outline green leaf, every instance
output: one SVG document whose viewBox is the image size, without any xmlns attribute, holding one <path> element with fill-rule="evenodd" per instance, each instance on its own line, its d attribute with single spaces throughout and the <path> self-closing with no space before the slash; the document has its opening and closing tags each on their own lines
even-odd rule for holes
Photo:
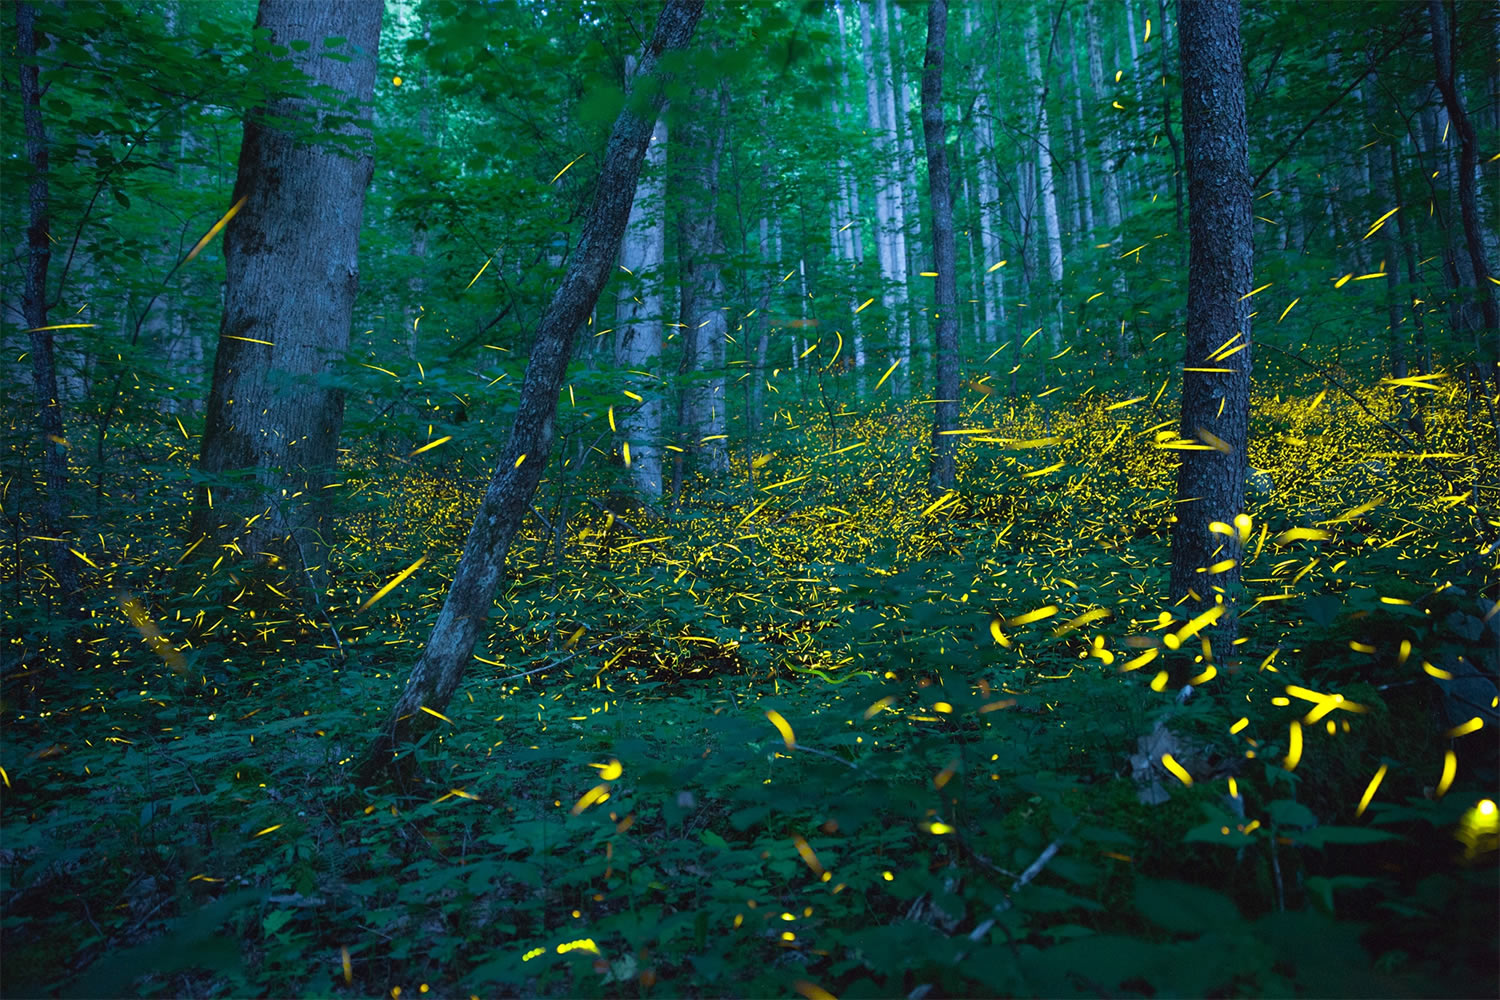
<svg viewBox="0 0 1500 1000">
<path fill-rule="evenodd" d="M 1310 830 L 1294 832 L 1290 834 L 1296 841 L 1309 847 L 1320 848 L 1330 844 L 1341 844 L 1348 845 L 1367 844 L 1399 839 L 1397 835 L 1387 831 L 1363 827 L 1335 826 L 1321 826 Z"/>
<path fill-rule="evenodd" d="M 1293 800 L 1281 799 L 1270 802 L 1268 806 L 1268 814 L 1273 821 L 1281 826 L 1304 827 L 1315 827 L 1318 823 L 1317 817 L 1305 806 Z"/>
<path fill-rule="evenodd" d="M 1227 897 L 1215 891 L 1181 882 L 1141 878 L 1137 883 L 1135 894 L 1136 907 L 1145 918 L 1165 929 L 1186 933 L 1202 933 L 1210 929 L 1221 929 L 1239 922 L 1240 914 L 1234 903 Z"/>
</svg>

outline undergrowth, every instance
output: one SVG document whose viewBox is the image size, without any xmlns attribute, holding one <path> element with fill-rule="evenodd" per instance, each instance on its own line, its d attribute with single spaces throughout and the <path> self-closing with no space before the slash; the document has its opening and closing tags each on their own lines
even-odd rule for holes
<svg viewBox="0 0 1500 1000">
<path fill-rule="evenodd" d="M 766 448 L 738 457 L 728 478 L 693 484 L 678 510 L 625 509 L 606 499 L 613 470 L 567 439 L 512 555 L 512 572 L 464 685 L 388 787 L 351 788 L 349 770 L 392 702 L 436 617 L 480 488 L 473 463 L 354 454 L 347 464 L 337 558 L 315 612 L 283 600 L 302 584 L 248 575 L 181 540 L 191 458 L 165 434 L 138 433 L 147 477 L 124 478 L 98 495 L 93 614 L 85 667 L 70 672 L 50 657 L 59 625 L 36 609 L 47 581 L 26 571 L 7 607 L 2 878 L 6 995 L 791 995 L 1475 995 L 1494 991 L 1496 955 L 1495 459 L 1473 455 L 1461 399 L 1438 391 L 1425 411 L 1427 458 L 1414 459 L 1373 416 L 1320 395 L 1258 403 L 1238 644 L 1217 650 L 1164 603 L 1173 476 L 1171 409 L 1087 398 L 1067 411 L 970 400 L 956 495 L 924 492 L 923 412 L 778 409 Z M 360 608 L 423 554 L 428 562 L 380 600 Z M 1373 394 L 1375 414 L 1394 420 L 1396 400 Z"/>
</svg>

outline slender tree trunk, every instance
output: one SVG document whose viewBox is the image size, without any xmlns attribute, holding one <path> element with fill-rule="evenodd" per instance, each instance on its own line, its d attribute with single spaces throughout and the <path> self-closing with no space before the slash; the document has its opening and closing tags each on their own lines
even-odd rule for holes
<svg viewBox="0 0 1500 1000">
<path fill-rule="evenodd" d="M 1176 135 L 1172 126 L 1170 89 L 1162 85 L 1162 119 L 1163 129 L 1168 140 L 1172 158 L 1172 168 L 1171 177 L 1174 201 L 1175 227 L 1177 231 L 1181 231 L 1183 223 L 1183 172 L 1180 152 Z M 1161 55 L 1161 68 L 1163 80 L 1168 76 L 1168 55 L 1166 43 L 1166 27 L 1167 19 L 1166 0 L 1158 0 L 1162 34 Z"/>
<path fill-rule="evenodd" d="M 628 372 L 652 372 L 659 364 L 663 348 L 663 326 L 667 319 L 663 269 L 666 247 L 667 124 L 663 113 L 655 122 L 621 243 L 619 263 L 627 273 L 620 284 L 615 325 L 614 361 L 627 372 L 628 388 L 643 399 L 637 403 L 622 397 L 614 415 L 619 442 L 616 452 L 622 460 L 629 450 L 628 475 L 634 495 L 643 503 L 655 506 L 663 494 L 662 420 L 664 407 L 662 379 Z M 627 59 L 627 73 L 634 72 L 634 59 Z"/>
<path fill-rule="evenodd" d="M 1436 70 L 1436 83 L 1459 141 L 1458 188 L 1459 213 L 1471 271 L 1472 287 L 1481 308 L 1490 357 L 1484 360 L 1500 360 L 1500 311 L 1489 279 L 1491 272 L 1485 259 L 1474 181 L 1477 167 L 1478 140 L 1457 85 L 1455 74 L 1458 44 L 1457 35 L 1444 0 L 1428 0 Z"/>
<path fill-rule="evenodd" d="M 1189 281 L 1181 437 L 1205 450 L 1184 450 L 1178 472 L 1176 518 L 1172 531 L 1171 599 L 1188 598 L 1196 611 L 1222 601 L 1229 604 L 1216 635 L 1226 653 L 1234 634 L 1234 592 L 1240 578 L 1238 537 L 1211 530 L 1215 522 L 1235 530 L 1235 518 L 1242 512 L 1248 431 L 1251 360 L 1248 292 L 1252 289 L 1252 211 L 1238 0 L 1182 0 L 1178 22 L 1189 196 Z"/>
<path fill-rule="evenodd" d="M 953 488 L 956 478 L 956 436 L 950 432 L 957 428 L 959 385 L 957 262 L 943 104 L 943 73 L 948 11 L 947 0 L 931 0 L 928 9 L 928 30 L 921 94 L 921 113 L 926 150 L 932 215 L 933 261 L 937 272 L 935 309 L 936 403 L 929 488 L 934 494 Z"/>
<path fill-rule="evenodd" d="M 892 32 L 887 0 L 875 0 L 875 16 L 881 28 L 884 72 L 878 82 L 882 84 L 883 123 L 891 158 L 887 201 L 891 214 L 891 245 L 892 278 L 896 285 L 892 311 L 894 315 L 896 342 L 896 356 L 902 363 L 890 381 L 893 394 L 900 398 L 908 395 L 912 368 L 912 329 L 913 321 L 908 284 L 911 260 L 908 239 L 908 224 L 916 212 L 908 212 L 909 200 L 914 194 L 908 171 L 914 159 L 909 136 L 905 134 L 904 115 L 898 111 L 897 92 L 899 85 L 898 45 Z"/>
<path fill-rule="evenodd" d="M 1063 256 L 1047 103 L 1048 88 L 1042 74 L 1038 27 L 1034 18 L 1028 18 L 1026 29 L 1026 49 L 1029 79 L 1036 96 L 1036 158 L 1039 184 L 1038 191 L 1042 214 L 1049 275 L 1053 284 L 1047 298 L 1055 300 L 1060 290 L 1056 287 L 1063 279 Z M 1058 336 L 1054 327 L 1053 338 Z"/>
<path fill-rule="evenodd" d="M 30 177 L 27 193 L 28 219 L 26 234 L 25 276 L 22 309 L 30 340 L 32 381 L 38 415 L 39 442 L 43 452 L 40 536 L 46 538 L 47 566 L 58 587 L 57 603 L 70 622 L 81 616 L 78 562 L 68 547 L 68 447 L 62 402 L 58 388 L 54 334 L 48 322 L 47 282 L 50 263 L 49 210 L 49 150 L 41 107 L 36 28 L 37 9 L 29 2 L 19 2 L 14 6 L 17 30 L 16 46 L 26 154 Z M 69 661 L 76 661 L 81 652 L 75 626 L 70 626 L 64 640 Z"/>
<path fill-rule="evenodd" d="M 897 175 L 908 228 L 902 230 L 902 239 L 908 254 L 907 263 L 909 273 L 912 263 L 913 245 L 920 246 L 923 240 L 921 229 L 920 186 L 917 171 L 916 144 L 911 123 L 911 96 L 903 63 L 900 8 L 884 0 L 877 0 L 877 11 L 888 48 L 889 70 L 887 93 L 891 97 L 893 114 L 892 122 L 900 151 L 901 160 Z"/>
<path fill-rule="evenodd" d="M 882 281 L 890 284 L 886 311 L 889 325 L 888 351 L 892 360 L 909 361 L 909 330 L 906 324 L 906 259 L 904 241 L 900 239 L 904 224 L 899 188 L 896 180 L 897 147 L 887 123 L 886 99 L 881 84 L 882 64 L 871 32 L 875 14 L 870 3 L 862 4 L 861 34 L 866 80 L 866 106 L 868 126 L 874 135 L 873 144 L 880 161 L 875 184 L 875 203 L 877 222 L 875 242 Z"/>
<path fill-rule="evenodd" d="M 528 511 L 550 453 L 557 403 L 577 329 L 584 323 L 612 271 L 630 212 L 642 163 L 665 92 L 657 61 L 663 53 L 685 48 L 703 12 L 703 0 L 667 0 L 643 55 L 624 107 L 614 124 L 582 235 L 558 290 L 538 324 L 511 433 L 477 514 L 440 615 L 406 686 L 359 768 L 361 779 L 369 780 L 389 766 L 392 752 L 433 719 L 420 708 L 442 711 L 458 686 L 479 636 L 485 628 L 513 535 Z"/>
<path fill-rule="evenodd" d="M 1117 171 L 1119 167 L 1118 155 L 1114 150 L 1116 141 L 1111 135 L 1103 159 L 1101 184 L 1103 193 L 1106 225 L 1111 229 L 1111 236 L 1120 225 L 1123 216 Z M 1093 0 L 1087 0 L 1086 19 L 1089 71 L 1093 97 L 1096 102 L 1103 102 L 1106 94 L 1101 48 L 1099 42 L 1099 26 Z"/>
<path fill-rule="evenodd" d="M 679 373 L 691 379 L 680 391 L 679 426 L 692 435 L 688 451 L 697 455 L 699 471 L 710 474 L 728 471 L 724 386 L 724 364 L 728 317 L 723 309 L 724 289 L 719 262 L 722 251 L 717 222 L 720 159 L 725 139 L 725 109 L 722 97 L 700 90 L 694 92 L 695 114 L 684 116 L 685 140 L 676 144 L 687 164 L 679 175 L 683 179 L 678 241 L 681 273 L 680 316 L 683 351 Z M 700 116 L 712 115 L 712 123 L 705 124 Z"/>
<path fill-rule="evenodd" d="M 1077 40 L 1073 16 L 1070 10 L 1068 16 L 1069 37 L 1068 42 L 1071 74 L 1070 79 L 1074 94 L 1073 136 L 1074 144 L 1074 159 L 1077 166 L 1078 199 L 1082 226 L 1080 242 L 1091 243 L 1095 225 L 1095 215 L 1091 161 L 1088 151 L 1085 121 L 1084 89 L 1079 65 Z"/>
<path fill-rule="evenodd" d="M 313 83 L 361 106 L 356 123 L 329 128 L 324 121 L 349 112 L 309 97 L 279 97 L 246 117 L 233 201 L 244 205 L 225 230 L 227 289 L 199 466 L 210 480 L 199 488 L 194 514 L 195 534 L 242 555 L 299 571 L 297 583 L 324 564 L 328 550 L 323 497 L 335 467 L 343 414 L 343 390 L 328 383 L 347 351 L 358 273 L 358 246 L 365 195 L 373 170 L 369 123 L 382 9 L 381 0 L 261 0 L 256 24 L 279 46 L 302 40 L 311 46 L 287 57 Z M 312 140 L 332 132 L 346 148 L 333 150 Z M 341 51 L 329 52 L 323 40 L 336 36 L 347 39 Z"/>
</svg>

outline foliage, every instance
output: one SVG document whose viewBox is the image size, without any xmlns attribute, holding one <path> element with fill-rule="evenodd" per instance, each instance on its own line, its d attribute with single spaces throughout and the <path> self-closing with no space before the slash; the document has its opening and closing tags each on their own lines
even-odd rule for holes
<svg viewBox="0 0 1500 1000">
<path fill-rule="evenodd" d="M 911 467 L 906 423 L 865 417 L 836 432 L 821 413 L 788 413 L 765 476 L 816 478 L 732 497 L 706 488 L 683 505 L 702 514 L 636 524 L 651 543 L 610 532 L 591 507 L 571 521 L 562 563 L 536 521 L 465 696 L 414 754 L 418 783 L 351 794 L 342 771 L 389 700 L 433 615 L 453 555 L 441 555 L 365 614 L 356 608 L 417 550 L 455 553 L 473 490 L 418 469 L 392 476 L 378 454 L 351 492 L 378 498 L 354 518 L 327 609 L 351 658 L 337 663 L 325 625 L 269 621 L 233 593 L 217 624 L 181 584 L 142 599 L 190 660 L 171 670 L 118 611 L 97 633 L 114 666 L 49 681 L 45 703 L 11 713 L 4 812 L 7 933 L 32 944 L 6 965 L 7 991 L 91 992 L 90 983 L 133 980 L 142 992 L 378 993 L 425 983 L 441 993 L 603 995 L 626 991 L 779 994 L 814 984 L 842 996 L 904 994 L 924 983 L 949 993 L 1308 993 L 1335 995 L 1476 991 L 1493 968 L 1494 854 L 1465 861 L 1451 832 L 1493 776 L 1493 756 L 1459 738 L 1459 780 L 1437 798 L 1444 694 L 1421 667 L 1483 654 L 1465 621 L 1493 633 L 1481 565 L 1464 561 L 1466 520 L 1442 516 L 1444 485 L 1422 464 L 1394 466 L 1385 504 L 1353 517 L 1327 516 L 1328 540 L 1274 542 L 1313 498 L 1332 511 L 1368 502 L 1359 467 L 1386 432 L 1350 406 L 1326 414 L 1304 397 L 1261 408 L 1256 423 L 1306 434 L 1306 482 L 1275 487 L 1254 515 L 1270 532 L 1246 574 L 1259 602 L 1243 623 L 1247 639 L 1185 705 L 1122 669 L 1159 626 L 1153 605 L 1166 561 L 1162 519 L 1148 513 L 1165 488 L 1147 411 L 1020 412 L 962 448 L 964 481 L 1021 480 L 1046 419 L 1063 468 L 1049 493 L 969 493 L 934 513 Z M 1143 806 L 1129 757 L 1160 722 L 1193 786 L 1149 764 L 1171 801 Z M 1302 762 L 1288 770 L 1287 731 L 1310 705 L 1290 688 L 1354 703 L 1305 726 Z M 1354 811 L 1378 761 L 1390 768 L 1363 820 Z M 1099 518 L 1101 491 L 1136 517 Z M 101 586 L 126 587 L 131 569 L 101 571 Z M 1041 605 L 1059 610 L 1031 624 L 1004 624 Z M 136 516 L 139 544 L 169 532 Z M 1136 431 L 1106 450 L 1113 421 Z M 865 448 L 824 458 L 850 438 Z"/>
<path fill-rule="evenodd" d="M 841 258 L 830 222 L 847 179 L 868 218 L 877 159 L 866 137 L 858 31 L 827 4 L 748 4 L 707 31 L 685 79 L 728 95 L 720 221 L 730 338 L 726 373 L 663 371 L 663 393 L 723 376 L 732 467 L 709 477 L 687 469 L 680 503 L 622 505 L 614 419 L 631 405 L 607 341 L 615 296 L 602 299 L 560 397 L 556 448 L 463 687 L 384 786 L 353 788 L 348 775 L 429 636 L 512 411 L 532 329 L 573 246 L 627 55 L 650 23 L 630 4 L 388 4 L 354 346 L 333 375 L 348 399 L 332 561 L 316 593 L 187 536 L 223 270 L 216 242 L 182 260 L 228 207 L 240 117 L 268 95 L 299 87 L 252 34 L 252 4 L 137 3 L 130 18 L 81 2 L 42 6 L 44 105 L 52 147 L 54 320 L 95 324 L 60 335 L 75 550 L 90 603 L 81 668 L 59 661 L 64 629 L 36 526 L 35 416 L 18 400 L 5 410 L 0 887 L 5 995 L 605 995 L 1465 995 L 1492 992 L 1497 968 L 1494 726 L 1500 635 L 1492 376 L 1447 273 L 1454 233 L 1417 3 L 1330 23 L 1314 4 L 1246 4 L 1254 156 L 1287 153 L 1258 192 L 1256 370 L 1239 642 L 1219 649 L 1164 601 L 1178 434 L 1185 243 L 1177 221 L 1172 152 L 1174 61 L 1108 4 L 1105 84 L 1048 155 L 1118 171 L 1125 211 L 1119 228 L 1067 233 L 1064 280 L 1009 283 L 1003 332 L 978 321 L 986 260 L 966 268 L 958 490 L 926 493 L 930 404 L 886 381 L 892 301 L 866 227 L 858 260 Z M 947 91 L 961 225 L 995 224 L 1015 275 L 1038 246 L 1008 185 L 1028 160 L 1034 120 L 1020 39 L 1031 5 L 1005 5 L 955 32 Z M 1087 50 L 1085 24 L 1043 7 L 1053 121 L 1075 114 L 1063 66 Z M 1003 204 L 982 205 L 973 153 L 977 114 L 994 115 Z M 898 60 L 914 82 L 922 7 L 893 4 Z M 1401 136 L 1394 178 L 1376 160 L 1343 163 L 1377 137 Z M 7 312 L 4 362 L 19 387 L 26 348 Z M 1377 67 L 1361 100 L 1328 103 L 1366 60 Z M 1494 26 L 1483 5 L 1459 5 L 1465 38 Z M 1463 50 L 1460 74 L 1484 81 L 1486 49 Z M 18 246 L 25 204 L 8 199 L 2 226 Z M 19 135 L 19 105 L 7 88 L 0 121 Z M 17 157 L 3 164 L 8 191 L 29 179 Z M 1399 342 L 1417 375 L 1387 376 Z"/>
</svg>

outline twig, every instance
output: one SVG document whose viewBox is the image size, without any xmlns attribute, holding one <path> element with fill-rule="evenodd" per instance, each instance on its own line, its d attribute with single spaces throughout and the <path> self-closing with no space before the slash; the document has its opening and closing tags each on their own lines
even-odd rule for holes
<svg viewBox="0 0 1500 1000">
<path fill-rule="evenodd" d="M 843 765 L 853 770 L 860 770 L 858 765 L 842 759 L 831 753 L 814 748 L 798 743 L 793 743 L 790 748 L 791 749 L 803 751 L 827 758 Z"/>
<path fill-rule="evenodd" d="M 1283 879 L 1276 847 L 1277 834 L 1273 827 L 1272 834 L 1268 839 L 1277 907 L 1277 912 L 1285 912 L 1285 901 Z"/>
<path fill-rule="evenodd" d="M 298 550 L 298 559 L 308 586 L 308 590 L 319 613 L 327 625 L 329 630 L 335 641 L 338 662 L 342 664 L 346 662 L 346 656 L 341 639 L 331 618 L 323 607 L 318 596 L 318 589 L 308 567 L 305 553 L 294 531 L 288 531 L 288 536 L 296 546 Z"/>
<path fill-rule="evenodd" d="M 576 658 L 580 654 L 576 651 L 541 667 L 498 679 L 497 683 L 505 683 L 557 668 Z M 610 636 L 593 645 L 587 652 L 594 652 L 611 642 L 616 641 L 621 636 Z"/>
<path fill-rule="evenodd" d="M 1419 447 L 1415 442 L 1397 427 L 1375 414 L 1356 393 L 1336 376 L 1295 353 L 1278 348 L 1270 344 L 1257 342 L 1256 347 L 1271 350 L 1283 356 L 1295 361 L 1313 371 L 1346 396 L 1377 423 L 1393 434 L 1416 453 Z M 1418 455 L 1418 460 L 1438 474 L 1452 490 L 1452 485 L 1446 473 L 1429 459 Z"/>
<path fill-rule="evenodd" d="M 1010 892 L 1013 893 L 1026 885 L 1041 873 L 1059 851 L 1063 841 L 1059 838 L 1052 841 L 1033 862 L 1013 883 Z M 994 906 L 993 911 L 996 915 L 981 922 L 967 937 L 969 941 L 977 944 L 996 925 L 998 916 L 1011 908 L 1011 901 L 1008 897 Z M 924 983 L 913 989 L 907 996 L 907 1000 L 923 1000 L 933 989 L 933 983 Z M 961 963 L 967 956 L 967 950 L 954 957 L 953 964 Z"/>
<path fill-rule="evenodd" d="M 630 523 L 626 518 L 612 510 L 609 506 L 593 498 L 585 498 L 585 501 L 613 517 L 615 523 L 622 527 L 626 532 L 638 538 L 645 538 L 646 534 Z"/>
</svg>

